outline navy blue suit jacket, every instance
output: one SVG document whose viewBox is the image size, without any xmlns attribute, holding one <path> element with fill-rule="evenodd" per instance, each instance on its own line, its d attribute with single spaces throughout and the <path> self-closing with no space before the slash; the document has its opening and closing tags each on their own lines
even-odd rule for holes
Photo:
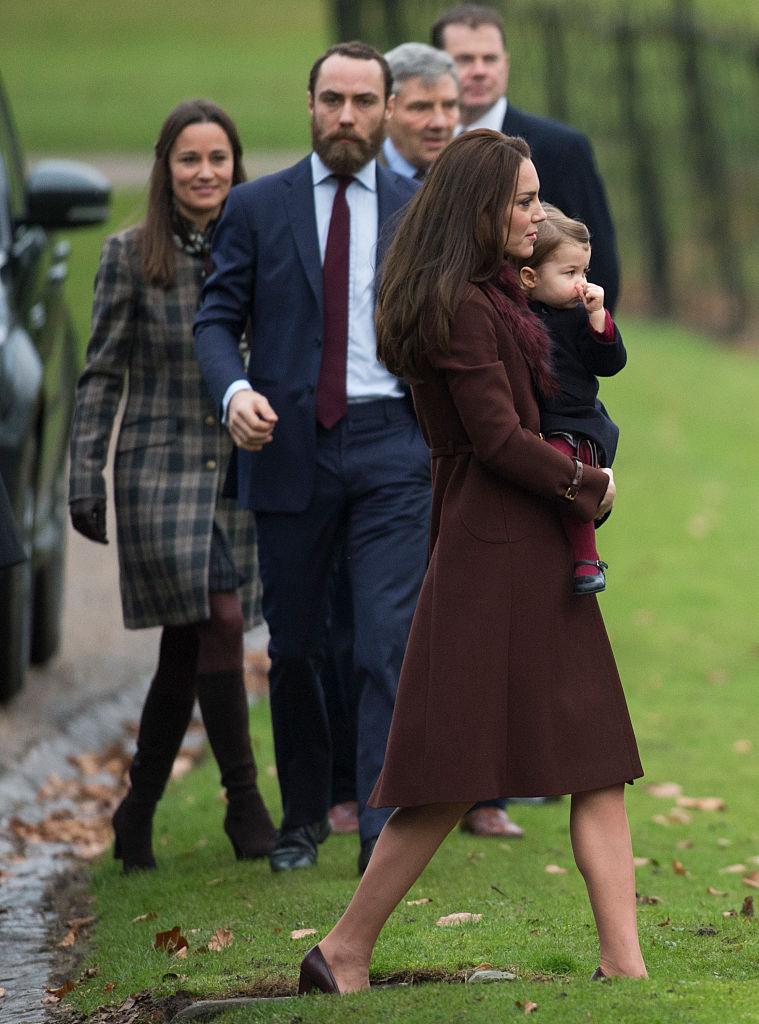
<svg viewBox="0 0 759 1024">
<path fill-rule="evenodd" d="M 603 184 L 587 137 L 575 129 L 561 123 L 521 111 L 509 103 L 502 127 L 504 134 L 523 137 L 530 146 L 540 181 L 540 198 L 560 208 L 567 216 L 582 220 L 590 231 L 592 249 L 590 279 L 604 288 L 606 308 L 614 312 L 619 293 L 619 268 L 615 232 Z"/>
<path fill-rule="evenodd" d="M 201 307 L 195 322 L 196 351 L 203 377 L 218 406 L 231 382 L 241 378 L 239 340 L 248 320 L 251 326 L 248 379 L 255 390 L 265 395 L 279 417 L 271 443 L 255 454 L 237 449 L 229 472 L 227 493 L 235 493 L 241 506 L 264 512 L 301 512 L 312 498 L 316 460 L 315 396 L 321 360 L 323 324 L 323 282 L 314 203 L 310 156 L 292 167 L 232 189 L 215 232 L 213 246 L 214 270 L 205 285 Z M 378 266 L 382 259 L 396 215 L 416 189 L 417 183 L 377 166 L 378 222 Z"/>
</svg>

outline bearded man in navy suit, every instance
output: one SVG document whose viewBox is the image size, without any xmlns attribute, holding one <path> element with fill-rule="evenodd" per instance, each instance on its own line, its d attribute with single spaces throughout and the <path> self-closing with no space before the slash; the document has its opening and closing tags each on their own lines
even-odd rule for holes
<svg viewBox="0 0 759 1024">
<path fill-rule="evenodd" d="M 328 585 L 338 551 L 344 546 L 349 571 L 354 623 L 354 678 L 360 688 L 356 776 L 361 846 L 358 869 L 363 871 L 389 811 L 365 807 L 381 768 L 407 634 L 426 565 L 430 498 L 429 453 L 419 431 L 406 387 L 377 362 L 374 328 L 375 276 L 395 218 L 417 185 L 376 164 L 392 102 L 390 71 L 382 56 L 364 43 L 333 45 L 313 64 L 309 84 L 313 153 L 291 168 L 232 189 L 214 236 L 213 267 L 195 325 L 197 354 L 204 377 L 238 448 L 228 481 L 243 506 L 256 511 L 264 615 L 270 630 L 270 696 L 277 767 L 284 811 L 278 842 L 269 859 L 274 872 L 307 867 L 317 862 L 317 845 L 326 837 L 331 775 L 330 737 L 320 674 L 327 639 Z M 249 321 L 250 355 L 246 374 L 239 354 L 239 339 Z"/>
<path fill-rule="evenodd" d="M 615 234 L 603 184 L 587 137 L 569 126 L 519 110 L 506 97 L 510 66 L 501 14 L 493 7 L 465 4 L 444 12 L 434 24 L 431 33 L 433 46 L 446 50 L 455 61 L 461 88 L 461 123 L 463 129 L 488 128 L 524 138 L 529 144 L 540 181 L 540 197 L 556 206 L 569 216 L 583 221 L 591 232 L 592 256 L 589 278 L 604 288 L 606 307 L 613 312 L 619 295 L 619 270 Z"/>
</svg>

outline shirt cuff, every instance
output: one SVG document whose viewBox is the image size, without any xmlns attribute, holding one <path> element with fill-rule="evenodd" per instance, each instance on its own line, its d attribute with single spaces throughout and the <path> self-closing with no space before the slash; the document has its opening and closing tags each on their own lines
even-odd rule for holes
<svg viewBox="0 0 759 1024">
<path fill-rule="evenodd" d="M 222 412 L 221 421 L 224 426 L 228 426 L 228 409 L 229 403 L 233 395 L 238 392 L 244 390 L 253 390 L 250 382 L 244 379 L 239 379 L 230 384 L 225 393 L 222 400 Z"/>
<path fill-rule="evenodd" d="M 615 339 L 615 324 L 607 308 L 605 311 L 605 322 L 603 331 L 596 331 L 590 323 L 588 325 L 596 341 L 605 342 L 613 343 Z"/>
</svg>

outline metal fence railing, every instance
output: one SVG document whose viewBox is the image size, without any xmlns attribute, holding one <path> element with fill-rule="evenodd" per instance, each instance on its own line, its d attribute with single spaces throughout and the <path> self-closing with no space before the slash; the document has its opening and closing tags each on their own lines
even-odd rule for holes
<svg viewBox="0 0 759 1024">
<path fill-rule="evenodd" d="M 759 35 L 750 31 L 703 25 L 694 14 L 691 0 L 672 0 L 666 10 L 646 15 L 632 4 L 610 10 L 557 0 L 494 0 L 504 13 L 512 68 L 508 98 L 521 108 L 570 123 L 590 136 L 607 189 L 621 247 L 624 307 L 678 318 L 727 335 L 759 335 L 759 140 L 755 112 L 759 99 Z M 336 35 L 363 38 L 382 49 L 409 39 L 429 40 L 429 27 L 446 3 L 423 0 L 404 5 L 397 0 L 338 1 L 333 8 L 350 8 L 351 23 L 336 21 Z"/>
</svg>

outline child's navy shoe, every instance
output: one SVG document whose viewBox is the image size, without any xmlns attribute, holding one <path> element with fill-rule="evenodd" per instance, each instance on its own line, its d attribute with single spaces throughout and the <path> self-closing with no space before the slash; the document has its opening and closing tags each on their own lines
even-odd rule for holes
<svg viewBox="0 0 759 1024">
<path fill-rule="evenodd" d="M 600 561 L 579 560 L 574 563 L 575 567 L 582 566 L 593 566 L 599 569 L 598 573 L 579 575 L 575 575 L 574 580 L 574 594 L 589 594 L 601 592 L 605 590 L 606 584 L 604 570 L 608 569 L 607 563 Z"/>
</svg>

